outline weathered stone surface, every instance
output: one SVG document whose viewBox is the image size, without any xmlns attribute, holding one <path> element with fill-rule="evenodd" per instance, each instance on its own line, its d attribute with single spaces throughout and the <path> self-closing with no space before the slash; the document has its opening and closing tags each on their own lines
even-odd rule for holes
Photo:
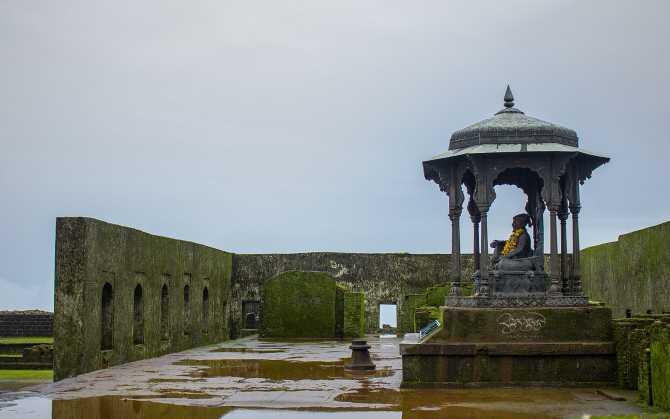
<svg viewBox="0 0 670 419">
<path fill-rule="evenodd" d="M 557 345 L 548 354 L 525 348 L 530 354 L 518 353 L 490 354 L 488 346 L 477 348 L 466 354 L 403 354 L 403 387 L 465 387 L 523 385 L 564 386 L 587 386 L 610 385 L 614 382 L 616 363 L 613 353 L 579 353 L 584 351 L 571 345 Z M 606 345 L 603 350 L 609 349 Z"/>
<path fill-rule="evenodd" d="M 328 338 L 336 336 L 336 313 L 337 287 L 335 279 L 326 273 L 318 272 L 311 272 L 289 271 L 270 279 L 264 284 L 263 295 L 263 304 L 260 333 L 264 337 L 290 337 Z"/>
<path fill-rule="evenodd" d="M 612 341 L 611 312 L 609 308 L 600 306 L 591 307 L 572 307 L 558 308 L 540 307 L 531 309 L 519 308 L 491 309 L 442 307 L 442 328 L 430 341 L 459 342 L 519 342 Z"/>
<path fill-rule="evenodd" d="M 53 344 L 39 344 L 24 349 L 22 353 L 23 362 L 38 363 L 45 363 L 52 364 L 53 360 Z"/>
<path fill-rule="evenodd" d="M 230 300 L 230 285 L 232 262 L 232 254 L 202 245 L 148 234 L 141 231 L 88 218 L 58 218 L 56 228 L 55 309 L 54 328 L 54 378 L 58 380 L 104 367 L 181 350 L 227 339 L 228 335 L 227 305 Z M 106 283 L 111 287 L 109 334 L 109 349 L 103 350 L 103 328 L 102 295 Z M 139 285 L 141 289 L 139 300 L 136 292 Z M 168 291 L 163 299 L 163 285 Z"/>
<path fill-rule="evenodd" d="M 634 313 L 643 313 L 649 310 L 658 313 L 665 311 L 670 312 L 670 289 L 668 285 L 670 275 L 670 221 L 662 224 L 619 236 L 618 241 L 594 246 L 581 251 L 581 261 L 582 282 L 585 293 L 592 299 L 605 302 L 612 307 L 615 316 L 622 317 L 628 308 Z"/>
<path fill-rule="evenodd" d="M 29 337 L 46 336 L 53 336 L 53 313 L 37 310 L 27 310 L 23 311 L 0 311 L 0 336 L 6 337 L 13 336 Z"/>
<path fill-rule="evenodd" d="M 363 254 L 341 253 L 299 253 L 295 254 L 233 255 L 233 290 L 231 310 L 231 317 L 233 334 L 242 327 L 242 313 L 241 300 L 260 300 L 263 283 L 279 273 L 292 270 L 327 272 L 352 291 L 365 293 L 365 310 L 366 332 L 372 333 L 378 330 L 379 304 L 397 304 L 402 317 L 405 295 L 422 293 L 432 286 L 446 284 L 451 265 L 451 254 L 420 255 L 416 254 Z M 462 261 L 464 272 L 463 277 L 467 281 L 472 272 L 472 257 L 464 254 Z M 399 325 L 404 321 L 400 318 Z"/>
<path fill-rule="evenodd" d="M 609 385 L 616 380 L 615 344 L 612 340 L 611 323 L 611 311 L 605 307 L 539 308 L 531 309 L 459 308 L 442 307 L 442 327 L 421 343 L 401 344 L 401 352 L 403 359 L 403 387 L 443 387 L 521 385 Z"/>
<path fill-rule="evenodd" d="M 617 378 L 619 386 L 627 389 L 638 390 L 639 398 L 643 403 L 657 405 L 654 395 L 659 392 L 661 406 L 668 407 L 670 385 L 668 379 L 670 375 L 670 365 L 666 356 L 670 345 L 668 337 L 668 331 L 670 327 L 670 314 L 642 314 L 626 318 L 614 319 L 614 337 L 617 355 Z"/>
<path fill-rule="evenodd" d="M 344 292 L 344 338 L 350 338 L 363 337 L 365 333 L 365 302 L 364 293 L 352 292 Z"/>
<path fill-rule="evenodd" d="M 638 388 L 638 381 L 640 364 L 645 356 L 645 351 L 649 345 L 649 336 L 648 327 L 653 323 L 653 319 L 633 318 L 627 318 L 625 319 L 616 319 L 613 323 L 613 332 L 617 355 L 617 380 L 620 387 L 633 390 Z"/>
<path fill-rule="evenodd" d="M 650 363 L 649 367 L 651 374 L 652 397 L 653 405 L 665 409 L 670 409 L 670 324 L 665 324 L 657 322 L 651 327 L 650 350 Z"/>
</svg>

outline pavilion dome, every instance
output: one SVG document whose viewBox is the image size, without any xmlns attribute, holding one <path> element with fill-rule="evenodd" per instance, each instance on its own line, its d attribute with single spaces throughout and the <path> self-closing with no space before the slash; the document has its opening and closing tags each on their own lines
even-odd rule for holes
<svg viewBox="0 0 670 419">
<path fill-rule="evenodd" d="M 560 144 L 573 147 L 578 147 L 578 136 L 574 130 L 525 115 L 522 111 L 514 107 L 514 99 L 510 87 L 507 86 L 504 101 L 504 108 L 498 112 L 491 118 L 486 119 L 454 132 L 451 137 L 449 150 L 455 150 L 485 144 L 538 144 L 549 143 Z"/>
</svg>

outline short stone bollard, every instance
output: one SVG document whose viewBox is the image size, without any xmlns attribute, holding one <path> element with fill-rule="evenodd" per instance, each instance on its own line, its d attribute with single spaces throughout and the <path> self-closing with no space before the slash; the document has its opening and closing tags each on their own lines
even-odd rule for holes
<svg viewBox="0 0 670 419">
<path fill-rule="evenodd" d="M 372 362 L 369 351 L 370 345 L 368 345 L 366 340 L 353 340 L 351 346 L 349 347 L 352 351 L 351 363 L 344 367 L 348 370 L 374 370 L 376 365 Z"/>
</svg>

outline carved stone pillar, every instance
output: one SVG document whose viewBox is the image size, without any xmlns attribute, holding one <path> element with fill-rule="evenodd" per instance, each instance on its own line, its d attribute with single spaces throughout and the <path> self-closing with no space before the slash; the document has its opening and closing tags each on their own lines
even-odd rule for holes
<svg viewBox="0 0 670 419">
<path fill-rule="evenodd" d="M 488 244 L 487 221 L 487 214 L 488 210 L 480 210 L 481 222 L 480 256 L 480 282 L 476 296 L 479 297 L 489 297 L 489 271 L 488 267 L 489 263 L 488 259 Z"/>
<path fill-rule="evenodd" d="M 560 222 L 560 279 L 562 291 L 563 294 L 569 294 L 571 289 L 570 282 L 570 274 L 568 270 L 567 235 L 566 221 L 568 217 L 568 213 L 567 204 L 566 205 L 562 205 L 557 214 Z"/>
<path fill-rule="evenodd" d="M 461 207 L 457 207 L 449 210 L 449 217 L 451 221 L 452 237 L 452 264 L 450 296 L 462 296 L 461 281 L 461 263 L 460 240 L 460 216 L 462 211 Z"/>
<path fill-rule="evenodd" d="M 554 204 L 549 204 L 550 218 L 550 261 L 551 273 L 550 271 L 551 285 L 549 291 L 549 295 L 554 296 L 561 296 L 562 293 L 560 281 L 560 262 L 558 252 L 557 225 L 557 219 L 558 205 Z"/>
<path fill-rule="evenodd" d="M 480 258 L 479 225 L 481 220 L 481 216 L 477 207 L 473 199 L 471 198 L 468 204 L 468 211 L 470 215 L 471 220 L 473 224 L 473 248 L 474 268 L 474 272 L 480 271 Z"/>
<path fill-rule="evenodd" d="M 581 283 L 580 262 L 580 251 L 579 228 L 578 216 L 581 208 L 580 199 L 580 185 L 578 168 L 574 165 L 569 172 L 568 191 L 569 209 L 572 215 L 572 263 L 570 276 L 571 278 L 571 285 L 570 294 L 576 296 L 584 296 Z"/>
<path fill-rule="evenodd" d="M 480 253 L 479 232 L 479 228 L 481 217 L 478 213 L 477 215 L 471 217 L 473 225 L 473 246 L 474 268 L 474 272 L 479 271 L 481 267 L 480 258 Z"/>
<path fill-rule="evenodd" d="M 572 285 L 571 294 L 579 296 L 583 295 L 582 285 L 581 284 L 580 261 L 580 253 L 579 232 L 578 217 L 581 207 L 578 205 L 571 205 L 570 210 L 572 214 L 572 243 L 573 247 L 572 254 L 572 270 L 571 274 L 572 280 Z"/>
</svg>

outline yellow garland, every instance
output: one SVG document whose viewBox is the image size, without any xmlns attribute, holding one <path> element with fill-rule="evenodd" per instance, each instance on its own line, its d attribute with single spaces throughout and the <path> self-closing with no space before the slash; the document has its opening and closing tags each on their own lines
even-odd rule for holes
<svg viewBox="0 0 670 419">
<path fill-rule="evenodd" d="M 508 255 L 512 251 L 517 247 L 519 237 L 525 232 L 525 229 L 521 228 L 520 229 L 514 230 L 506 242 L 501 253 L 504 256 Z"/>
</svg>

